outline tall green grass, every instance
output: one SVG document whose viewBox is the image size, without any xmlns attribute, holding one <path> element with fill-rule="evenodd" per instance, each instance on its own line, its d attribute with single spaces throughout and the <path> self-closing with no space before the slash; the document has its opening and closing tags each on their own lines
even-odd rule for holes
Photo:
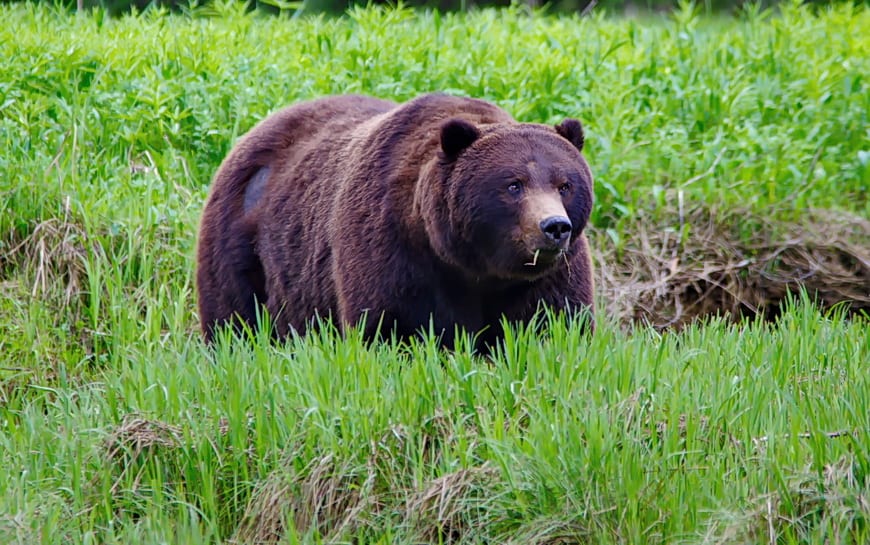
<svg viewBox="0 0 870 545">
<path fill-rule="evenodd" d="M 608 322 L 590 339 L 558 321 L 549 337 L 537 340 L 529 330 L 517 330 L 493 361 L 481 361 L 462 348 L 454 353 L 437 352 L 426 340 L 405 349 L 388 343 L 366 348 L 355 334 L 342 342 L 329 332 L 273 348 L 264 337 L 249 345 L 223 339 L 212 356 L 195 340 L 177 334 L 156 350 L 131 341 L 117 363 L 81 382 L 61 375 L 50 388 L 34 382 L 6 393 L 2 434 L 4 477 L 0 483 L 4 542 L 214 543 L 233 535 L 249 502 L 261 509 L 278 509 L 273 502 L 258 503 L 258 488 L 269 482 L 287 483 L 275 502 L 300 507 L 297 497 L 317 498 L 311 487 L 339 496 L 362 493 L 361 508 L 343 533 L 330 534 L 347 513 L 322 506 L 318 519 L 289 542 L 318 543 L 316 527 L 334 542 L 418 543 L 421 535 L 437 536 L 439 520 L 464 543 L 552 543 L 563 533 L 573 543 L 699 543 L 706 537 L 735 542 L 768 542 L 769 531 L 780 543 L 864 542 L 868 539 L 867 462 L 870 457 L 870 391 L 864 367 L 870 355 L 866 324 L 845 322 L 838 314 L 822 320 L 806 301 L 790 308 L 779 323 L 736 326 L 717 321 L 672 336 L 643 331 L 627 335 Z M 428 504 L 419 497 L 441 478 L 445 489 Z"/>
<path fill-rule="evenodd" d="M 688 9 L 658 20 L 548 17 L 518 9 L 451 15 L 394 10 L 355 10 L 345 19 L 256 17 L 224 7 L 175 17 L 154 11 L 135 18 L 108 19 L 98 13 L 73 15 L 25 4 L 0 9 L 0 309 L 0 543 L 218 543 L 264 530 L 266 515 L 291 510 L 282 527 L 287 543 L 559 543 L 866 543 L 869 533 L 870 386 L 864 369 L 870 358 L 868 322 L 818 313 L 806 299 L 789 306 L 777 322 L 730 324 L 715 319 L 678 333 L 625 332 L 604 315 L 591 338 L 559 320 L 543 338 L 524 328 L 514 332 L 490 362 L 462 347 L 445 354 L 426 338 L 405 348 L 388 343 L 366 347 L 355 333 L 342 340 L 330 330 L 274 347 L 260 336 L 247 343 L 226 337 L 210 353 L 197 338 L 192 278 L 196 225 L 211 175 L 235 139 L 270 111 L 297 100 L 329 93 L 362 92 L 400 100 L 434 89 L 495 100 L 521 120 L 551 122 L 575 115 L 588 127 L 588 157 L 596 175 L 595 224 L 620 235 L 623 224 L 642 215 L 652 220 L 677 190 L 687 206 L 744 207 L 778 218 L 795 218 L 812 206 L 868 216 L 870 11 L 843 6 L 814 13 L 793 5 L 776 14 L 748 10 L 738 19 L 705 19 Z"/>
</svg>

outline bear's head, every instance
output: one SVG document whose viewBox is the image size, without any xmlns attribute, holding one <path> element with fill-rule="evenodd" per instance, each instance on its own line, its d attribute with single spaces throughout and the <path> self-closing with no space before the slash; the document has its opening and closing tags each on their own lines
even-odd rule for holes
<svg viewBox="0 0 870 545">
<path fill-rule="evenodd" d="M 439 258 L 478 280 L 534 280 L 565 264 L 588 221 L 593 203 L 592 174 L 582 154 L 584 136 L 581 124 L 570 118 L 554 127 L 535 124 L 502 124 L 478 126 L 461 118 L 447 120 L 441 127 L 439 156 L 421 180 L 425 196 L 421 211 L 430 243 Z"/>
</svg>

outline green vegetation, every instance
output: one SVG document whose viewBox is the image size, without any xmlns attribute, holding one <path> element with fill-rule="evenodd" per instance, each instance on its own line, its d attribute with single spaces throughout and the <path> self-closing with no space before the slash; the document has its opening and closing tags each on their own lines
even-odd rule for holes
<svg viewBox="0 0 870 545">
<path fill-rule="evenodd" d="M 545 6 L 551 11 L 588 13 L 594 10 L 615 12 L 668 11 L 680 7 L 681 0 L 526 0 L 520 2 L 514 0 L 514 3 L 523 3 L 529 6 Z M 284 12 L 296 15 L 316 13 L 338 13 L 352 6 L 375 5 L 387 5 L 391 2 L 381 0 L 245 0 L 249 7 L 272 13 Z M 149 6 L 166 6 L 178 10 L 194 5 L 203 5 L 215 0 L 40 0 L 49 4 L 56 3 L 69 7 L 86 8 L 101 7 L 114 14 L 145 9 Z M 511 0 L 405 0 L 402 4 L 409 7 L 438 9 L 442 11 L 457 10 L 466 11 L 473 8 L 511 5 Z M 778 4 L 780 0 L 698 0 L 699 4 L 706 14 L 723 11 L 737 10 L 748 4 L 755 4 L 765 7 Z M 833 3 L 847 1 L 857 4 L 862 2 L 866 4 L 869 0 L 805 0 L 804 3 L 824 6 Z M 217 0 L 217 2 L 242 2 L 242 0 Z"/>
<path fill-rule="evenodd" d="M 26 4 L 0 7 L 0 322 L 0 543 L 212 543 L 284 537 L 286 543 L 865 543 L 870 541 L 870 388 L 870 331 L 866 320 L 837 310 L 823 315 L 805 298 L 786 305 L 776 322 L 707 320 L 677 332 L 625 326 L 602 309 L 597 332 L 588 339 L 558 319 L 543 339 L 521 328 L 490 362 L 461 348 L 442 354 L 429 338 L 405 348 L 388 343 L 365 347 L 353 333 L 345 340 L 328 331 L 279 346 L 224 338 L 212 354 L 198 341 L 192 274 L 197 219 L 213 172 L 236 138 L 269 112 L 297 100 L 329 93 L 361 92 L 402 101 L 423 91 L 441 90 L 494 100 L 524 121 L 555 122 L 574 115 L 587 125 L 588 158 L 596 175 L 595 243 L 610 271 L 641 247 L 638 233 L 662 233 L 689 247 L 711 232 L 700 218 L 728 225 L 729 244 L 755 240 L 760 227 L 795 238 L 811 218 L 848 218 L 850 227 L 818 234 L 851 245 L 843 267 L 861 287 L 870 212 L 870 10 L 846 5 L 818 12 L 790 4 L 775 16 L 749 8 L 737 19 L 707 19 L 688 9 L 657 19 L 549 17 L 514 9 L 453 15 L 362 8 L 341 19 L 261 17 L 230 4 L 197 9 L 181 17 L 152 10 L 140 17 L 111 19 L 99 12 L 74 14 Z M 774 255 L 790 266 L 791 253 Z"/>
</svg>

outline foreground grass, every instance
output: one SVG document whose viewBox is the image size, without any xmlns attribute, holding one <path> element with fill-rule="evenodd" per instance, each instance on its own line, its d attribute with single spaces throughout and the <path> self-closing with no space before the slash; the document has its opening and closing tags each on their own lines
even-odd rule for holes
<svg viewBox="0 0 870 545">
<path fill-rule="evenodd" d="M 157 348 L 131 342 L 115 363 L 84 381 L 74 380 L 72 364 L 62 366 L 55 388 L 34 383 L 6 392 L 2 434 L 4 475 L 0 482 L 3 542 L 214 543 L 234 535 L 248 539 L 285 528 L 291 542 L 415 543 L 454 540 L 464 543 L 658 543 L 693 542 L 866 543 L 870 536 L 868 464 L 870 457 L 870 389 L 865 368 L 870 352 L 866 323 L 850 323 L 835 315 L 824 320 L 806 303 L 789 310 L 777 324 L 755 323 L 739 327 L 716 321 L 670 336 L 642 330 L 628 336 L 607 323 L 589 340 L 559 321 L 542 341 L 520 330 L 490 363 L 461 350 L 445 355 L 424 341 L 406 349 L 387 344 L 365 348 L 354 335 L 342 342 L 329 333 L 277 347 L 223 342 L 212 357 L 198 342 L 176 335 Z M 289 521 L 281 522 L 281 510 L 291 510 Z"/>
<path fill-rule="evenodd" d="M 328 93 L 363 92 L 400 100 L 434 88 L 496 100 L 523 120 L 553 122 L 575 115 L 587 124 L 590 160 L 597 174 L 595 224 L 616 246 L 633 236 L 626 226 L 662 220 L 668 210 L 746 207 L 770 222 L 798 220 L 811 209 L 867 218 L 870 88 L 870 11 L 843 7 L 817 15 L 792 6 L 775 18 L 749 13 L 741 20 L 704 20 L 685 12 L 661 22 L 532 17 L 509 11 L 443 16 L 363 9 L 342 20 L 238 17 L 144 17 L 113 20 L 3 4 L 0 39 L 0 331 L 0 543 L 213 543 L 282 535 L 287 542 L 480 543 L 868 542 L 869 390 L 864 367 L 870 356 L 867 321 L 820 316 L 806 301 L 787 309 L 776 324 L 698 324 L 681 333 L 624 332 L 608 317 L 589 340 L 560 322 L 543 339 L 521 331 L 491 363 L 460 350 L 441 354 L 427 341 L 406 349 L 387 344 L 372 347 L 326 334 L 276 347 L 227 340 L 211 355 L 197 340 L 192 291 L 192 255 L 197 221 L 210 177 L 235 138 L 268 112 L 295 100 Z M 663 232 L 673 239 L 690 239 L 692 224 Z M 758 225 L 736 221 L 735 230 L 750 233 Z"/>
</svg>

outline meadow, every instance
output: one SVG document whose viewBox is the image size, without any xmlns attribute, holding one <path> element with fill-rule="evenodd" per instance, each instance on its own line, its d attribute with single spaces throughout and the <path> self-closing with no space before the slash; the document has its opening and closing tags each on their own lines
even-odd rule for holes
<svg viewBox="0 0 870 545">
<path fill-rule="evenodd" d="M 775 12 L 748 7 L 735 17 L 705 17 L 688 5 L 667 17 L 559 16 L 515 8 L 448 15 L 399 9 L 353 9 L 344 18 L 264 16 L 245 12 L 236 4 L 220 2 L 173 15 L 157 10 L 115 19 L 97 12 L 72 13 L 28 4 L 0 5 L 0 398 L 0 543 L 447 543 L 466 544 L 681 543 L 860 544 L 870 542 L 870 331 L 866 313 L 870 303 L 870 9 L 846 5 L 816 10 L 790 3 Z M 263 116 L 291 102 L 327 94 L 359 92 L 401 101 L 431 89 L 493 100 L 524 121 L 555 123 L 568 116 L 583 120 L 596 197 L 591 230 L 601 297 L 594 336 L 555 316 L 546 335 L 517 327 L 490 359 L 473 354 L 467 340 L 451 352 L 439 351 L 432 338 L 365 345 L 354 331 L 343 337 L 328 329 L 276 345 L 260 334 L 244 340 L 225 335 L 211 351 L 199 339 L 192 277 L 197 224 L 211 176 L 235 140 Z"/>
</svg>

